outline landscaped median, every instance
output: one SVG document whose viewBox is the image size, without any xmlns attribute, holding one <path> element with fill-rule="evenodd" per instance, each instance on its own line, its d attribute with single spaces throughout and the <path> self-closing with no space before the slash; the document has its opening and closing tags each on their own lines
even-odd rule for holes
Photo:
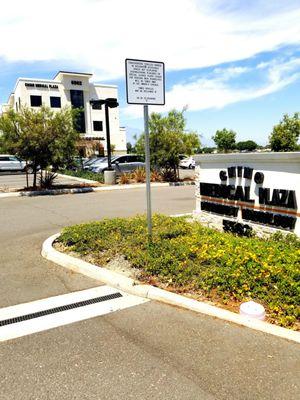
<svg viewBox="0 0 300 400">
<path fill-rule="evenodd" d="M 151 245 L 147 243 L 147 226 L 145 216 L 140 216 L 129 219 L 111 219 L 65 228 L 57 239 L 55 245 L 59 251 L 81 258 L 90 263 L 112 269 L 114 273 L 126 270 L 127 275 L 144 284 L 150 284 L 169 291 L 183 294 L 190 299 L 203 300 L 237 312 L 241 302 L 251 299 L 265 305 L 269 322 L 294 329 L 299 329 L 299 320 L 300 286 L 299 280 L 300 252 L 300 241 L 292 236 L 285 238 L 277 236 L 267 239 L 238 237 L 231 234 L 218 232 L 202 226 L 197 222 L 190 223 L 185 217 L 175 218 L 155 214 L 153 221 L 153 239 Z"/>
</svg>

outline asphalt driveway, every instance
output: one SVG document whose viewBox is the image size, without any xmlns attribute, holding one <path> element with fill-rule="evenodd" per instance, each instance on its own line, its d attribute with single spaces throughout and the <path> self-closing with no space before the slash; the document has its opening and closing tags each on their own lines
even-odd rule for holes
<svg viewBox="0 0 300 400">
<path fill-rule="evenodd" d="M 291 400 L 300 398 L 299 378 L 300 370 L 300 348 L 296 343 L 232 324 L 207 316 L 155 302 L 150 302 L 105 315 L 12 340 L 0 344 L 0 400 L 41 400 L 74 399 L 117 400 L 121 399 L 154 400 L 226 400 Z M 66 225 L 113 216 L 128 216 L 145 212 L 145 189 L 132 189 L 124 191 L 27 198 L 6 198 L 0 200 L 0 297 L 1 307 L 76 291 L 96 286 L 100 283 L 70 272 L 45 260 L 40 256 L 41 244 L 48 237 Z M 194 207 L 194 186 L 152 188 L 153 210 L 169 214 L 191 212 Z"/>
<path fill-rule="evenodd" d="M 22 189 L 27 186 L 26 179 L 26 174 L 21 172 L 9 173 L 0 172 L 0 193 L 5 192 L 11 190 L 18 190 Z M 69 178 L 59 176 L 55 182 L 60 185 L 61 184 L 63 184 L 70 185 L 68 184 L 77 185 L 79 184 L 77 180 L 72 179 L 72 177 L 67 177 Z M 28 182 L 29 186 L 32 186 L 33 182 L 33 174 L 29 174 L 28 177 Z"/>
</svg>

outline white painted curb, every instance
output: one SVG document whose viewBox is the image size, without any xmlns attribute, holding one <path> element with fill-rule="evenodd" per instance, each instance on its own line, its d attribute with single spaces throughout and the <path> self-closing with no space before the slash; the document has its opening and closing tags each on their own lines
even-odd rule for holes
<svg viewBox="0 0 300 400">
<path fill-rule="evenodd" d="M 0 193 L 0 198 L 15 197 L 20 197 L 20 192 L 9 192 L 7 193 L 3 192 L 5 193 Z"/>
<path fill-rule="evenodd" d="M 60 237 L 60 232 L 46 239 L 42 246 L 42 256 L 49 260 L 54 262 L 75 272 L 83 274 L 93 279 L 98 280 L 111 286 L 129 293 L 135 295 L 177 306 L 241 325 L 255 330 L 270 334 L 299 343 L 300 343 L 300 333 L 259 320 L 243 316 L 239 314 L 211 305 L 207 303 L 198 301 L 149 285 L 138 284 L 139 282 L 102 267 L 99 267 L 55 250 L 52 245 L 56 238 Z"/>
</svg>

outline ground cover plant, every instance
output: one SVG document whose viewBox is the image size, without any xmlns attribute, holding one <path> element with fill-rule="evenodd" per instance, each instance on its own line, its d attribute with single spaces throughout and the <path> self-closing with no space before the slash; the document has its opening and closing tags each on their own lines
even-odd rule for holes
<svg viewBox="0 0 300 400">
<path fill-rule="evenodd" d="M 156 214 L 153 218 L 153 239 L 150 246 L 147 241 L 147 225 L 144 215 L 128 219 L 116 218 L 65 228 L 59 240 L 68 251 L 76 252 L 82 256 L 91 256 L 98 265 L 104 266 L 106 262 L 121 254 L 131 265 L 139 270 L 141 280 L 175 291 L 210 299 L 227 307 L 237 308 L 241 301 L 256 300 L 266 307 L 269 321 L 295 329 L 299 329 L 300 277 L 300 240 L 291 235 L 285 237 L 278 234 L 268 239 L 239 237 L 229 233 L 219 232 L 203 226 L 198 222 L 190 223 L 184 218 L 174 218 Z"/>
</svg>

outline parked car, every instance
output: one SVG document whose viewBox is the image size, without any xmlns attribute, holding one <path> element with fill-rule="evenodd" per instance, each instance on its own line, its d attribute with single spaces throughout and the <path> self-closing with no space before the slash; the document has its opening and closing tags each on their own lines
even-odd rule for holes
<svg viewBox="0 0 300 400">
<path fill-rule="evenodd" d="M 25 161 L 16 156 L 7 154 L 0 154 L 0 171 L 8 171 L 6 172 L 21 171 L 31 173 L 33 172 L 33 168 L 31 163 L 27 163 L 27 166 Z"/>
<path fill-rule="evenodd" d="M 116 172 L 119 175 L 123 173 L 128 173 L 133 171 L 139 168 L 145 168 L 145 164 L 142 160 L 138 155 L 122 155 L 118 156 L 113 156 L 111 160 L 112 167 Z M 108 162 L 107 157 L 103 159 L 95 162 L 90 166 L 89 170 L 93 172 L 99 173 L 103 173 L 108 167 Z"/>
<path fill-rule="evenodd" d="M 77 171 L 78 170 L 82 170 L 84 167 L 85 161 L 86 163 L 89 159 L 88 158 L 84 158 L 77 156 L 72 159 L 72 160 L 67 163 L 65 168 L 69 170 Z"/>
<path fill-rule="evenodd" d="M 86 161 L 84 162 L 83 167 L 84 170 L 91 170 L 90 167 L 95 163 L 99 164 L 100 163 L 107 158 L 105 157 L 99 157 L 95 156 L 91 158 L 90 158 Z"/>
<path fill-rule="evenodd" d="M 179 167 L 182 168 L 192 169 L 196 167 L 195 166 L 196 164 L 194 159 L 192 158 L 194 157 L 188 157 L 184 159 L 182 159 L 179 163 Z"/>
<path fill-rule="evenodd" d="M 184 159 L 188 158 L 188 156 L 183 154 L 180 154 L 178 157 L 180 161 Z"/>
</svg>

